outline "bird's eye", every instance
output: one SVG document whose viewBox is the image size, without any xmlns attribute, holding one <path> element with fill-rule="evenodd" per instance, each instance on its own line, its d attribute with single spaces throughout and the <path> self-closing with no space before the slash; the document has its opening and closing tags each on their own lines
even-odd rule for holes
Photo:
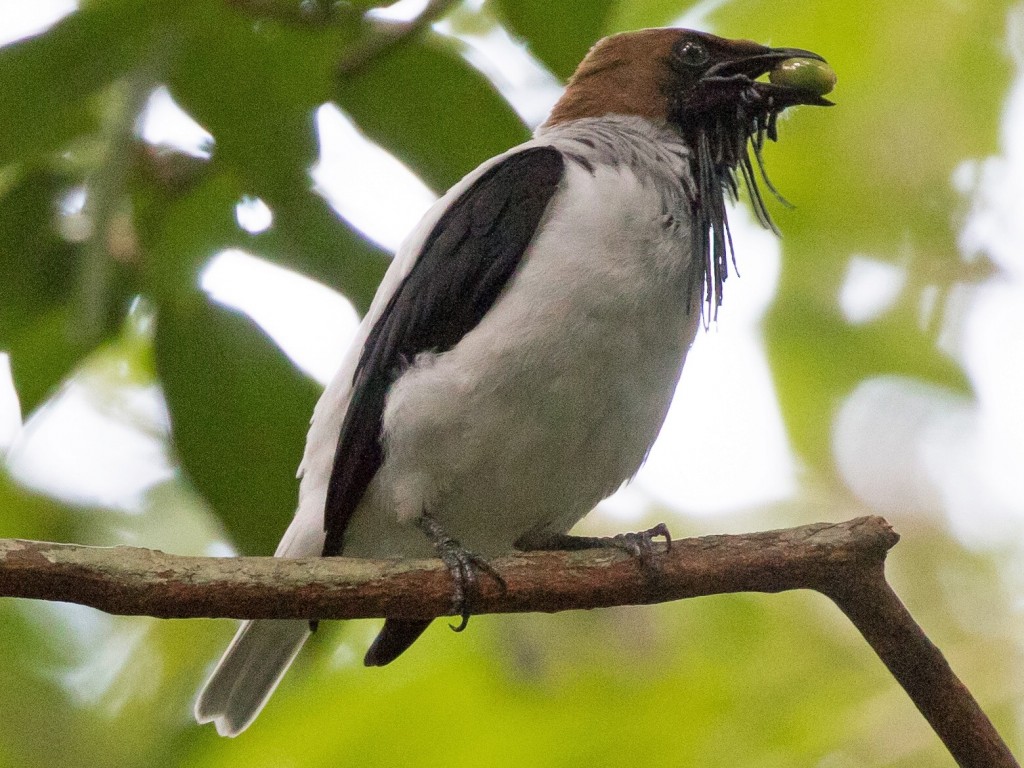
<svg viewBox="0 0 1024 768">
<path fill-rule="evenodd" d="M 677 50 L 677 56 L 679 61 L 683 64 L 689 66 L 699 66 L 707 63 L 710 57 L 709 53 L 705 47 L 697 42 L 691 41 L 687 41 L 680 46 Z"/>
</svg>

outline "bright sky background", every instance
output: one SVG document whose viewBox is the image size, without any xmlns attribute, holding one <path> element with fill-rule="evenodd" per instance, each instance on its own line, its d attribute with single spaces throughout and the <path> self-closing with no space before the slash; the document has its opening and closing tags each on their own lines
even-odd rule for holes
<svg viewBox="0 0 1024 768">
<path fill-rule="evenodd" d="M 1019 246 L 1024 238 L 1024 136 L 1009 127 L 1024 124 L 1024 85 L 1019 78 L 1008 99 L 1001 155 L 967 162 L 950 182 L 976 205 L 962 235 L 964 252 L 988 252 L 1006 271 L 963 298 L 961 337 L 951 346 L 963 361 L 979 394 L 976 404 L 917 383 L 890 378 L 865 382 L 841 408 L 835 426 L 835 457 L 852 490 L 879 510 L 943 507 L 965 537 L 989 544 L 1022 527 L 1024 496 L 1024 267 Z M 774 394 L 758 324 L 776 293 L 780 261 L 780 244 L 740 207 L 731 217 L 741 278 L 731 277 L 719 322 L 697 337 L 661 437 L 634 483 L 602 506 L 612 515 L 633 516 L 654 500 L 689 513 L 714 514 L 782 500 L 794 493 L 800 469 L 790 451 Z M 78 385 L 70 387 L 20 431 L 4 359 L 0 356 L 0 447 L 13 443 L 11 470 L 26 482 L 71 499 L 135 510 L 143 493 L 171 472 L 161 440 L 97 406 Z M 323 384 L 333 372 L 359 320 L 347 299 L 328 288 L 241 251 L 217 254 L 203 276 L 203 287 L 220 301 L 248 312 L 303 370 Z M 317 115 L 322 154 L 311 175 L 316 187 L 339 213 L 381 245 L 393 250 L 433 200 L 433 195 L 405 166 L 366 139 L 336 107 L 324 106 Z M 465 38 L 467 59 L 495 83 L 526 122 L 537 125 L 561 91 L 558 82 L 503 32 Z M 850 322 L 865 322 L 885 312 L 903 288 L 903 270 L 869 254 L 854 255 L 838 300 Z M 207 152 L 211 138 L 176 107 L 162 88 L 151 99 L 143 130 L 145 139 Z M 0 0 L 0 43 L 35 32 L 74 8 L 73 2 Z M 239 225 L 255 232 L 272 225 L 272 212 L 256 199 L 238 201 Z M 166 420 L 157 393 L 146 390 L 135 404 L 144 424 L 162 426 Z M 721 1 L 709 0 L 684 17 L 684 26 L 705 26 L 702 16 Z M 386 14 L 406 18 L 423 6 L 422 0 L 403 0 Z M 452 32 L 443 21 L 437 31 Z"/>
</svg>

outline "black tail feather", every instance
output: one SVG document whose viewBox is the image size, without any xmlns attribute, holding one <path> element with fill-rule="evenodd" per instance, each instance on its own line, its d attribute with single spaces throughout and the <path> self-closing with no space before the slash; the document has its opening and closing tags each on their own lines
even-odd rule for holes
<svg viewBox="0 0 1024 768">
<path fill-rule="evenodd" d="M 367 666 L 383 666 L 396 659 L 415 642 L 431 622 L 431 620 L 413 620 L 387 619 L 382 629 L 368 650 L 363 662 Z"/>
</svg>

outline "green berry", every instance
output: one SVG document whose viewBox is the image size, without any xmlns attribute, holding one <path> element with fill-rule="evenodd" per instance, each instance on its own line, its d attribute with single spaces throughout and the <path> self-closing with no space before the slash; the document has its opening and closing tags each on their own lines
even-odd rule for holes
<svg viewBox="0 0 1024 768">
<path fill-rule="evenodd" d="M 822 96 L 832 91 L 837 81 L 837 77 L 834 71 L 827 63 L 818 60 L 803 58 L 793 58 L 780 62 L 769 74 L 769 80 L 772 84 L 810 92 L 818 96 Z"/>
</svg>

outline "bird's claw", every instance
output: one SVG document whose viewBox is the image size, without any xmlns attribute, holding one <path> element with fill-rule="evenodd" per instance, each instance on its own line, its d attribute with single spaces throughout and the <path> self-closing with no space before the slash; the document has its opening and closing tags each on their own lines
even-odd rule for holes
<svg viewBox="0 0 1024 768">
<path fill-rule="evenodd" d="M 465 630 L 480 593 L 479 573 L 483 572 L 495 580 L 503 590 L 508 589 L 505 581 L 495 569 L 483 558 L 467 550 L 456 540 L 448 538 L 444 547 L 438 550 L 439 555 L 451 574 L 454 582 L 453 599 L 453 608 L 461 618 L 458 625 L 449 625 L 456 633 Z"/>
<path fill-rule="evenodd" d="M 608 545 L 625 551 L 645 564 L 649 562 L 654 553 L 653 545 L 655 537 L 662 537 L 666 540 L 667 551 L 671 551 L 672 541 L 671 535 L 665 523 L 660 523 L 645 531 L 621 533 L 607 539 Z"/>
<path fill-rule="evenodd" d="M 458 625 L 448 625 L 458 633 L 465 629 L 480 594 L 479 573 L 484 573 L 493 578 L 503 592 L 508 589 L 504 579 L 485 559 L 465 548 L 459 541 L 448 536 L 434 518 L 424 513 L 417 521 L 418 525 L 430 538 L 439 557 L 447 568 L 454 582 L 453 595 L 453 611 L 462 618 Z"/>
</svg>

